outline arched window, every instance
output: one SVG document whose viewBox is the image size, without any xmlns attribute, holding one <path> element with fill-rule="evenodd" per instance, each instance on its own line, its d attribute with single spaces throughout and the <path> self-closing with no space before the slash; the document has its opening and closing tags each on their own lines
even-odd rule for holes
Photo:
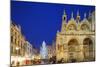
<svg viewBox="0 0 100 67">
<path fill-rule="evenodd" d="M 13 44 L 13 36 L 11 34 L 11 41 Z"/>
<path fill-rule="evenodd" d="M 67 17 L 64 17 L 64 21 L 66 18 Z"/>
</svg>

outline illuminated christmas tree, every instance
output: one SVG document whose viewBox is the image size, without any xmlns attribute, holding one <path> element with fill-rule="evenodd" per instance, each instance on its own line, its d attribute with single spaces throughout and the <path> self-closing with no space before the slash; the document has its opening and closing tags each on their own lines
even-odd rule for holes
<svg viewBox="0 0 100 67">
<path fill-rule="evenodd" d="M 44 40 L 40 49 L 41 60 L 42 59 L 47 59 L 48 57 L 48 50 L 45 42 Z"/>
</svg>

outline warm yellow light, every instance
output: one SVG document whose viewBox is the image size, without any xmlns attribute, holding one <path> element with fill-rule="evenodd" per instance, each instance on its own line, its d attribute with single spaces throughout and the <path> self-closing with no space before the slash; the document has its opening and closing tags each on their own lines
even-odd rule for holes
<svg viewBox="0 0 100 67">
<path fill-rule="evenodd" d="M 16 47 L 16 50 L 19 50 L 19 47 Z"/>
</svg>

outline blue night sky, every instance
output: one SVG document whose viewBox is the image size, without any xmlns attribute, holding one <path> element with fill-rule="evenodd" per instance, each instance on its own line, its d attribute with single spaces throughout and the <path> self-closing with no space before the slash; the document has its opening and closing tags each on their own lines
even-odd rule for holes
<svg viewBox="0 0 100 67">
<path fill-rule="evenodd" d="M 90 11 L 91 12 L 95 10 L 95 7 L 94 6 L 90 6 L 74 5 L 58 4 L 41 3 L 37 2 L 29 2 L 15 1 L 11 1 L 11 19 L 14 23 L 18 25 L 18 23 L 21 27 L 22 33 L 31 44 L 37 48 L 40 48 L 41 45 L 44 40 L 48 45 L 51 45 L 53 41 L 54 40 L 55 40 L 57 30 L 60 30 L 61 29 L 62 17 L 64 9 L 66 10 L 66 13 L 68 17 L 67 19 L 69 20 L 71 16 L 72 11 L 74 14 L 74 18 L 76 18 L 77 11 L 79 11 L 81 17 L 81 21 L 83 19 L 84 15 L 84 13 L 87 13 L 87 17 Z"/>
</svg>

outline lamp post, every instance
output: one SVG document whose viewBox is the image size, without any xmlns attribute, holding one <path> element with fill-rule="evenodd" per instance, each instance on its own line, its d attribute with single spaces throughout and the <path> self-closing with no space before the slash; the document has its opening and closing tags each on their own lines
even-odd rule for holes
<svg viewBox="0 0 100 67">
<path fill-rule="evenodd" d="M 18 55 L 18 50 L 21 48 L 17 47 L 16 48 L 17 54 L 16 59 L 17 57 L 17 64 L 15 65 L 19 66 L 19 60 L 18 62 L 19 56 L 18 58 L 19 53 Z"/>
<path fill-rule="evenodd" d="M 18 53 L 19 47 L 16 47 L 17 55 L 18 57 Z"/>
</svg>

